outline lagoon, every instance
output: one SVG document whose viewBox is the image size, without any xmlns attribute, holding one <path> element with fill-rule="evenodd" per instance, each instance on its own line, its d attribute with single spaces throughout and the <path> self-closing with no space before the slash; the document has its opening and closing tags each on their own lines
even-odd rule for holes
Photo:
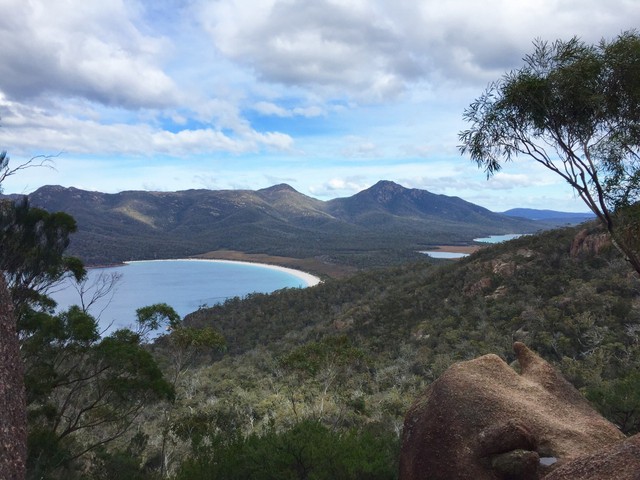
<svg viewBox="0 0 640 480">
<path fill-rule="evenodd" d="M 502 235 L 491 235 L 487 237 L 478 238 L 472 239 L 477 242 L 488 243 L 499 243 L 517 238 L 521 236 L 527 234 L 506 234 Z"/>
<path fill-rule="evenodd" d="M 457 252 L 437 251 L 421 251 L 420 253 L 425 254 L 433 258 L 444 259 L 456 259 L 465 257 L 470 254 Z"/>
<path fill-rule="evenodd" d="M 423 251 L 419 252 L 434 258 L 443 259 L 457 259 L 465 257 L 470 254 L 461 252 L 446 250 L 452 247 L 443 246 L 437 250 Z M 500 235 L 491 235 L 487 237 L 478 238 L 472 239 L 476 242 L 487 243 L 493 244 L 511 240 L 527 234 L 504 234 Z"/>
<path fill-rule="evenodd" d="M 172 306 L 182 317 L 202 307 L 224 302 L 228 298 L 245 295 L 256 292 L 269 293 L 282 288 L 302 288 L 318 283 L 319 279 L 300 271 L 260 264 L 240 262 L 186 259 L 188 260 L 171 260 L 130 262 L 122 266 L 92 269 L 88 271 L 87 285 L 114 274 L 120 276 L 112 297 L 102 299 L 90 308 L 90 313 L 99 320 L 101 330 L 111 331 L 115 329 L 134 325 L 136 309 L 156 303 L 166 303 Z M 70 280 L 52 291 L 51 296 L 58 304 L 58 312 L 80 302 L 80 295 Z"/>
</svg>

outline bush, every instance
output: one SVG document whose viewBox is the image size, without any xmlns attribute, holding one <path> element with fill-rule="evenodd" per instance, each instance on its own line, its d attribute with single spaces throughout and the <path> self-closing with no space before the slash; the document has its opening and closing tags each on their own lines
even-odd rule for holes
<svg viewBox="0 0 640 480">
<path fill-rule="evenodd" d="M 281 480 L 285 479 L 334 480 L 384 480 L 397 478 L 397 456 L 399 443 L 396 435 L 368 430 L 341 432 L 332 431 L 316 420 L 306 420 L 297 424 L 290 430 L 283 432 L 270 431 L 262 436 L 255 434 L 243 439 L 236 439 L 225 443 L 219 439 L 206 448 L 201 448 L 195 455 L 184 462 L 174 480 Z"/>
</svg>

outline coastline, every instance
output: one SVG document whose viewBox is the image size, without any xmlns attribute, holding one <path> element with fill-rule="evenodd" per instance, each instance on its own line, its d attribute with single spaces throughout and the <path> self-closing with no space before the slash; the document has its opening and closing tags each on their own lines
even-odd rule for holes
<svg viewBox="0 0 640 480">
<path fill-rule="evenodd" d="M 140 260 L 136 260 L 123 262 L 125 265 L 133 263 L 152 262 L 186 261 L 214 262 L 225 263 L 242 264 L 266 268 L 268 269 L 281 271 L 293 275 L 306 283 L 305 288 L 314 286 L 322 282 L 320 278 L 309 273 L 299 270 L 282 266 L 264 263 L 235 260 L 209 259 L 201 258 L 177 258 L 175 259 Z"/>
</svg>

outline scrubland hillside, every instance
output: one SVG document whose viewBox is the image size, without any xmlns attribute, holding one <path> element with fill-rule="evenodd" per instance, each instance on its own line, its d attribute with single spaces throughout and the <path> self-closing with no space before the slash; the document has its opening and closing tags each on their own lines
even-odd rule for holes
<svg viewBox="0 0 640 480">
<path fill-rule="evenodd" d="M 365 437 L 379 453 L 388 460 L 373 478 L 392 478 L 396 470 L 387 468 L 393 460 L 405 410 L 422 390 L 452 363 L 492 352 L 513 361 L 512 342 L 521 340 L 551 362 L 609 418 L 627 433 L 638 432 L 640 413 L 640 281 L 599 230 L 592 226 L 549 231 L 483 249 L 467 259 L 435 266 L 426 261 L 396 268 L 367 271 L 345 280 L 329 280 L 313 288 L 283 290 L 270 295 L 257 294 L 193 313 L 185 321 L 191 326 L 215 326 L 227 339 L 226 353 L 201 357 L 180 377 L 178 400 L 170 411 L 172 468 L 184 478 L 224 478 L 209 475 L 223 450 L 228 458 L 263 461 L 258 453 L 286 444 L 307 446 L 307 442 L 328 450 L 306 460 L 318 469 L 322 458 L 337 456 L 327 445 L 349 440 L 354 451 L 364 448 L 361 459 L 352 462 L 367 462 L 367 448 L 354 446 Z M 149 412 L 145 429 L 152 439 L 158 412 Z M 160 339 L 154 347 L 155 354 L 169 358 L 171 353 Z M 151 441 L 145 454 L 150 456 L 155 449 Z"/>
</svg>

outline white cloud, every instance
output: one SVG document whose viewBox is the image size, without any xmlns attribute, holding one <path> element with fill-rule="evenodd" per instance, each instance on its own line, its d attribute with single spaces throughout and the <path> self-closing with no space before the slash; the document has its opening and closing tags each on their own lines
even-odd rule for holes
<svg viewBox="0 0 640 480">
<path fill-rule="evenodd" d="M 396 93 L 401 80 L 392 65 L 402 62 L 409 64 L 413 63 L 398 46 L 398 34 L 386 20 L 369 3 L 317 1 L 281 1 L 265 0 L 248 3 L 239 0 L 215 3 L 203 2 L 201 13 L 204 25 L 208 29 L 217 48 L 224 54 L 254 69 L 259 77 L 267 81 L 291 85 L 315 86 L 335 92 L 345 91 L 378 97 Z"/>
<path fill-rule="evenodd" d="M 606 2 L 591 0 L 585 3 L 573 0 L 535 1 L 488 0 L 484 2 L 457 0 L 446 2 L 435 0 L 412 2 L 373 0 L 365 2 L 338 2 L 326 0 L 258 0 L 248 3 L 242 0 L 203 2 L 200 11 L 205 28 L 210 32 L 214 45 L 226 56 L 253 69 L 258 77 L 266 81 L 326 90 L 329 95 L 382 100 L 395 98 L 399 92 L 418 81 L 427 79 L 433 82 L 470 82 L 484 84 L 520 64 L 523 56 L 530 50 L 532 41 L 539 37 L 551 40 L 577 35 L 592 42 L 634 27 L 640 22 L 640 11 L 634 3 L 622 0 Z"/>
<path fill-rule="evenodd" d="M 291 112 L 271 102 L 262 101 L 254 104 L 254 109 L 258 112 L 264 115 L 269 115 L 279 117 L 288 117 L 293 116 Z"/>
<path fill-rule="evenodd" d="M 5 41 L 0 49 L 0 149 L 8 149 L 13 158 L 64 151 L 59 165 L 82 156 L 91 167 L 69 171 L 54 180 L 115 189 L 119 181 L 128 188 L 188 188 L 201 185 L 262 188 L 271 180 L 290 178 L 294 188 L 326 197 L 350 195 L 382 179 L 467 199 L 510 198 L 516 207 L 520 198 L 555 198 L 552 189 L 566 193 L 566 186 L 524 162 L 513 162 L 490 181 L 457 151 L 457 132 L 464 128 L 460 114 L 488 83 L 520 64 L 535 37 L 552 40 L 577 35 L 592 43 L 640 24 L 640 9 L 630 0 L 486 0 L 417 1 L 399 0 L 164 0 L 157 2 L 134 0 L 0 0 L 0 33 Z M 130 169 L 130 158 L 149 163 L 149 169 Z M 176 163 L 154 171 L 161 157 Z M 31 172 L 28 184 L 38 186 Z"/>
<path fill-rule="evenodd" d="M 102 104 L 130 108 L 167 106 L 176 102 L 178 95 L 175 85 L 158 64 L 169 44 L 163 37 L 146 35 L 135 25 L 136 13 L 124 0 L 74 2 L 1 0 L 0 4 L 3 14 L 0 20 L 0 35 L 4 40 L 0 55 L 0 89 L 10 98 L 24 100 L 50 95 L 85 98 Z"/>
<path fill-rule="evenodd" d="M 340 196 L 350 196 L 363 190 L 370 187 L 371 183 L 368 182 L 360 176 L 351 176 L 353 177 L 341 178 L 330 178 L 323 183 L 310 186 L 309 191 L 314 195 L 320 197 L 327 197 L 331 198 Z"/>
<path fill-rule="evenodd" d="M 139 155 L 151 157 L 155 155 L 169 155 L 178 157 L 218 152 L 242 153 L 249 152 L 257 152 L 264 148 L 279 150 L 291 150 L 294 140 L 288 135 L 276 132 L 259 133 L 249 128 L 241 129 L 231 136 L 215 128 L 182 129 L 176 132 L 165 130 L 146 123 L 132 124 L 119 123 L 107 124 L 101 123 L 92 118 L 80 118 L 59 113 L 53 114 L 44 110 L 23 105 L 0 98 L 0 111 L 3 117 L 2 142 L 7 145 L 11 145 L 12 152 L 26 156 L 44 153 L 66 152 L 72 154 L 82 154 Z M 47 151 L 41 151 L 44 145 Z"/>
<path fill-rule="evenodd" d="M 327 113 L 325 109 L 316 105 L 296 107 L 292 109 L 286 109 L 274 103 L 266 101 L 258 101 L 253 107 L 253 109 L 263 115 L 281 117 L 285 118 L 298 116 L 301 117 L 310 118 L 323 116 Z"/>
</svg>

